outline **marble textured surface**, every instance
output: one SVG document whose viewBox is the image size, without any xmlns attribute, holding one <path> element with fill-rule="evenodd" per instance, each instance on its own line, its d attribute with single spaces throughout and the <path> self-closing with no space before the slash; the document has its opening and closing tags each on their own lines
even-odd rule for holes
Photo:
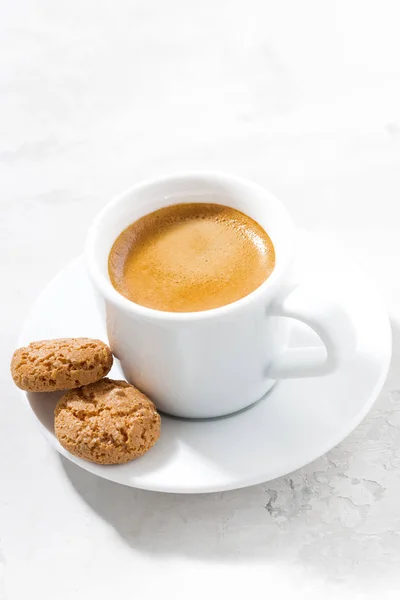
<svg viewBox="0 0 400 600">
<path fill-rule="evenodd" d="M 4 0 L 0 4 L 0 256 L 2 283 L 2 305 L 0 458 L 0 599 L 104 599 L 121 594 L 148 599 L 221 597 L 398 599 L 400 591 L 400 282 L 399 275 L 400 119 L 399 2 L 340 0 L 330 3 L 289 0 L 204 0 L 200 3 L 180 0 L 59 0 Z M 334 231 L 340 242 L 381 287 L 393 319 L 394 355 L 389 377 L 373 411 L 352 435 L 326 456 L 290 476 L 237 492 L 185 497 L 148 493 L 120 487 L 85 473 L 53 452 L 28 419 L 8 374 L 8 362 L 25 314 L 44 284 L 81 251 L 89 222 L 111 196 L 142 178 L 191 168 L 223 170 L 257 180 L 283 198 L 299 226 L 318 231 Z"/>
</svg>

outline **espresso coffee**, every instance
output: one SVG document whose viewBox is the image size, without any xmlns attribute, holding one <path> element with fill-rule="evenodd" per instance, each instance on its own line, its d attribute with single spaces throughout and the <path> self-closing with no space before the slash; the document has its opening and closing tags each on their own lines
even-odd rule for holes
<svg viewBox="0 0 400 600">
<path fill-rule="evenodd" d="M 179 312 L 203 311 L 227 305 L 246 296 L 262 284 L 273 271 L 275 263 L 275 252 L 271 240 L 263 228 L 251 218 L 233 208 L 209 203 L 190 203 L 169 206 L 147 215 L 133 223 L 119 235 L 110 252 L 108 266 L 111 282 L 117 291 L 130 300 L 142 306 L 162 311 Z"/>
</svg>

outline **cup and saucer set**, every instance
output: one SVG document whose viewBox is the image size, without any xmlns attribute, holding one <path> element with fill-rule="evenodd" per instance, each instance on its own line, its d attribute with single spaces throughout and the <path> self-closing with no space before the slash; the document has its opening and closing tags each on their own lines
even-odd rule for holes
<svg viewBox="0 0 400 600">
<path fill-rule="evenodd" d="M 190 173 L 148 181 L 138 185 L 111 201 L 99 214 L 89 230 L 84 256 L 71 262 L 44 289 L 27 318 L 19 340 L 21 347 L 33 340 L 87 336 L 108 342 L 116 358 L 109 377 L 128 380 L 152 399 L 162 417 L 161 435 L 156 445 L 141 458 L 122 465 L 99 465 L 71 455 L 60 445 L 54 433 L 54 407 L 60 395 L 21 392 L 33 416 L 51 445 L 60 453 L 84 469 L 111 481 L 146 490 L 179 493 L 198 493 L 222 491 L 253 485 L 283 476 L 313 461 L 342 441 L 361 422 L 371 408 L 384 384 L 391 357 L 391 332 L 389 320 L 378 291 L 329 237 L 298 231 L 282 203 L 267 190 L 248 181 L 216 173 Z M 267 231 L 275 248 L 275 268 L 266 281 L 242 299 L 218 308 L 196 312 L 167 312 L 143 307 L 118 294 L 108 276 L 108 255 L 117 236 L 134 221 L 163 207 L 183 202 L 210 202 L 234 208 L 251 217 Z"/>
</svg>

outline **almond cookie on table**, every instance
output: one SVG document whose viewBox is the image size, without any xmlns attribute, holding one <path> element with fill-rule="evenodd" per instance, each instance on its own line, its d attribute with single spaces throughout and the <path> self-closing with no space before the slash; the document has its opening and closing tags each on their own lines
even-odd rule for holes
<svg viewBox="0 0 400 600">
<path fill-rule="evenodd" d="M 125 463 L 141 456 L 149 450 L 158 440 L 160 433 L 161 420 L 154 405 L 146 396 L 133 386 L 124 381 L 117 381 L 106 378 L 97 382 L 66 393 L 59 401 L 55 409 L 55 434 L 61 445 L 72 454 L 96 463 L 107 465 Z"/>
<path fill-rule="evenodd" d="M 61 338 L 55 339 L 31 342 L 28 346 L 16 349 L 11 362 L 11 374 L 16 385 L 23 390 L 31 392 L 50 392 L 75 388 L 98 381 L 110 372 L 113 362 L 112 353 L 108 346 L 100 340 L 87 338 Z"/>
</svg>

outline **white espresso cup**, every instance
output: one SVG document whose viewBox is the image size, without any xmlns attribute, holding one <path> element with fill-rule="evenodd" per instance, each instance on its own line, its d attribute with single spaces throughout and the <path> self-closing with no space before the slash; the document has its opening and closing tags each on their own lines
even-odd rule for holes
<svg viewBox="0 0 400 600">
<path fill-rule="evenodd" d="M 152 180 L 137 185 L 113 200 L 100 212 L 90 229 L 86 247 L 86 259 L 90 277 L 103 305 L 109 341 L 112 351 L 119 360 L 126 379 L 150 397 L 161 411 L 184 418 L 205 418 L 221 416 L 238 411 L 260 400 L 279 379 L 320 376 L 333 372 L 354 352 L 355 340 L 351 321 L 343 307 L 322 293 L 315 284 L 312 289 L 305 283 L 290 285 L 290 273 L 296 251 L 297 232 L 283 204 L 265 189 L 248 181 L 214 173 L 195 173 Z M 141 306 L 120 295 L 112 285 L 108 272 L 108 257 L 114 241 L 125 228 L 141 217 L 165 206 L 189 202 L 219 204 L 231 207 L 245 213 L 263 227 L 273 242 L 276 258 L 275 268 L 267 280 L 253 292 L 238 301 L 215 309 L 187 313 L 159 311 Z M 326 348 L 287 348 L 291 319 L 296 319 L 310 326 L 322 340 Z"/>
</svg>

